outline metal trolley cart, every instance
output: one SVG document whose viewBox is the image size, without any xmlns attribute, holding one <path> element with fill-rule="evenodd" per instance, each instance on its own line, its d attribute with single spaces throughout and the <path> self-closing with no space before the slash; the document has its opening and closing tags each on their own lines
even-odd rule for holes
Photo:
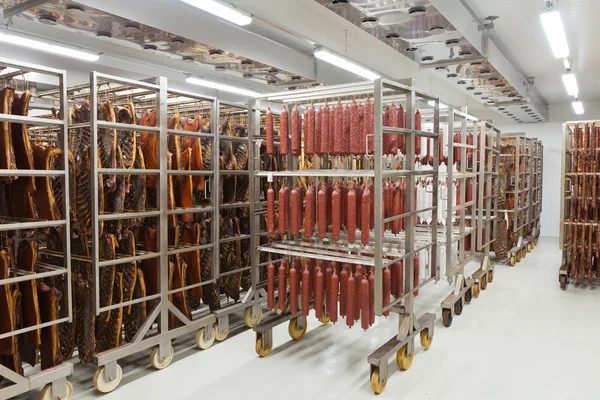
<svg viewBox="0 0 600 400">
<path fill-rule="evenodd" d="M 569 281 L 594 283 L 600 275 L 597 262 L 600 246 L 599 209 L 597 189 L 599 170 L 600 138 L 597 121 L 577 121 L 564 124 L 564 136 L 562 165 L 560 247 L 562 251 L 562 260 L 559 272 L 559 280 L 561 289 L 566 290 Z"/>
<path fill-rule="evenodd" d="M 74 387 L 65 379 L 72 373 L 73 365 L 65 360 L 58 333 L 73 322 L 70 245 L 70 219 L 69 166 L 67 129 L 66 72 L 0 58 L 2 73 L 0 79 L 10 82 L 15 76 L 22 76 L 25 83 L 27 73 L 38 73 L 47 76 L 50 82 L 55 81 L 56 95 L 49 103 L 28 90 L 18 92 L 7 86 L 2 92 L 3 99 L 0 119 L 5 143 L 2 150 L 6 152 L 0 174 L 2 178 L 2 198 L 0 231 L 2 239 L 2 250 L 0 254 L 0 318 L 4 320 L 0 334 L 0 345 L 2 352 L 0 367 L 0 397 L 5 399 L 43 387 L 40 398 L 44 400 L 71 399 Z M 54 118 L 29 117 L 29 108 L 38 108 L 50 104 L 58 110 Z M 37 366 L 41 359 L 41 369 Z"/>
<path fill-rule="evenodd" d="M 528 239 L 529 245 L 526 251 L 530 252 L 537 244 L 541 229 L 541 219 L 543 188 L 543 145 L 541 141 L 535 140 L 533 149 L 533 178 L 532 195 L 531 234 Z"/>
<path fill-rule="evenodd" d="M 284 213 L 279 222 L 281 233 L 271 235 L 272 241 L 257 246 L 255 260 L 263 253 L 269 254 L 275 263 L 279 262 L 278 289 L 267 287 L 267 305 L 274 307 L 254 329 L 256 333 L 256 351 L 261 356 L 267 356 L 272 350 L 272 331 L 275 326 L 289 321 L 289 333 L 294 340 L 300 340 L 306 331 L 308 313 L 311 308 L 322 323 L 337 319 L 337 300 L 339 293 L 334 289 L 320 299 L 319 281 L 324 278 L 320 266 L 328 265 L 324 272 L 328 277 L 352 274 L 373 290 L 370 294 L 372 316 L 388 315 L 390 311 L 399 314 L 399 333 L 369 356 L 371 387 L 376 394 L 384 391 L 388 377 L 388 359 L 395 354 L 400 369 L 407 370 L 411 365 L 415 354 L 414 339 L 417 335 L 426 349 L 431 345 L 435 315 L 427 313 L 417 318 L 414 311 L 415 294 L 429 282 L 440 280 L 437 256 L 437 224 L 416 227 L 415 217 L 419 212 L 430 211 L 435 215 L 437 211 L 438 153 L 438 134 L 415 129 L 421 117 L 414 115 L 418 101 L 434 103 L 434 133 L 439 131 L 439 102 L 436 97 L 417 91 L 409 85 L 380 79 L 376 81 L 275 93 L 259 98 L 260 103 L 253 110 L 264 109 L 264 101 L 284 106 L 289 119 L 287 131 L 282 121 L 281 130 L 292 134 L 291 146 L 293 156 L 289 156 L 285 168 L 279 171 L 255 170 L 255 185 L 269 181 L 279 190 L 278 215 L 288 209 L 291 214 L 298 211 L 287 202 L 285 185 L 290 185 L 291 190 L 303 190 L 300 185 L 307 185 L 306 193 L 311 192 L 311 183 L 322 183 L 319 195 L 324 200 L 327 178 L 335 178 L 340 185 L 347 185 L 348 193 L 353 192 L 358 180 L 364 183 L 365 192 L 371 183 L 374 196 L 372 226 L 368 238 L 362 237 L 366 230 L 358 229 L 342 230 L 339 238 L 334 238 L 324 230 L 315 235 L 313 231 L 299 230 L 293 233 L 294 216 L 288 214 L 287 227 Z M 355 101 L 373 105 L 374 124 L 369 128 L 367 110 L 364 119 L 364 138 L 365 147 L 356 151 L 327 151 L 313 155 L 306 134 L 301 138 L 298 124 L 302 124 L 297 106 L 311 113 L 318 104 L 327 108 L 327 101 L 339 102 L 333 107 L 355 107 Z M 390 179 L 405 180 L 406 202 L 404 213 L 385 217 L 384 190 Z M 423 170 L 415 166 L 415 138 L 426 137 L 433 142 L 432 170 Z M 384 126 L 384 103 L 388 105 L 394 101 L 405 103 L 406 126 Z M 416 188 L 415 178 L 429 177 L 428 188 L 433 194 L 432 204 L 418 210 L 415 203 Z M 384 136 L 390 134 L 405 139 L 406 156 L 384 157 Z M 383 283 L 390 282 L 388 273 L 393 265 L 404 278 L 392 300 Z M 417 278 L 415 256 L 421 250 L 429 251 L 425 276 Z M 268 213 L 273 219 L 276 212 L 257 197 L 255 201 L 255 214 Z M 394 234 L 383 225 L 401 220 L 405 222 L 404 231 Z M 253 235 L 256 240 L 268 233 L 255 221 Z M 255 143 L 251 152 L 251 159 L 260 159 L 261 145 Z M 301 286 L 297 274 L 303 263 L 304 258 L 303 282 Z M 316 211 L 314 203 L 306 203 L 300 207 Z M 273 302 L 276 294 L 282 312 L 278 313 Z M 346 316 L 346 324 L 354 324 L 354 317 Z M 304 285 L 312 280 L 310 270 L 315 274 L 314 284 Z M 304 131 L 311 130 L 310 117 Z M 309 299 L 309 286 L 316 296 Z M 256 125 L 252 132 L 254 139 L 258 132 Z M 335 221 L 336 210 L 328 214 Z M 289 265 L 290 285 L 286 278 L 288 270 Z M 348 305 L 352 297 L 348 288 Z M 390 110 L 398 110 L 393 103 Z M 372 283 L 366 283 L 367 274 Z"/>
</svg>

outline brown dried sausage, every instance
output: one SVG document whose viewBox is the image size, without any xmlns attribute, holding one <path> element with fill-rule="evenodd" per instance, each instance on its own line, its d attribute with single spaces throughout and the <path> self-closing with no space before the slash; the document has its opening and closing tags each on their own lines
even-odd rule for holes
<svg viewBox="0 0 600 400">
<path fill-rule="evenodd" d="M 338 185 L 336 185 L 333 190 L 332 197 L 332 240 L 336 241 L 340 239 L 341 221 L 341 191 Z"/>
<path fill-rule="evenodd" d="M 335 106 L 333 106 L 330 111 L 329 126 L 328 147 L 328 151 L 330 154 L 334 153 L 335 130 L 335 124 L 336 120 L 335 111 Z"/>
<path fill-rule="evenodd" d="M 354 189 L 356 193 L 356 206 L 355 210 L 356 214 L 356 225 L 359 229 L 362 225 L 361 226 L 362 205 L 362 197 L 363 187 L 358 184 L 354 184 Z"/>
<path fill-rule="evenodd" d="M 347 210 L 347 201 L 348 189 L 345 183 L 341 181 L 340 181 L 339 185 L 341 193 L 341 225 L 346 226 Z"/>
<path fill-rule="evenodd" d="M 357 195 L 353 187 L 350 187 L 348 191 L 347 200 L 347 219 L 346 224 L 348 235 L 348 243 L 354 243 L 356 239 L 356 199 Z"/>
<path fill-rule="evenodd" d="M 367 133 L 365 131 L 365 107 L 362 103 L 358 105 L 358 128 L 357 137 L 358 137 L 357 141 L 358 143 L 356 147 L 357 151 L 354 155 L 362 155 L 366 153 L 366 137 Z M 351 116 L 351 122 L 352 120 L 352 114 Z"/>
<path fill-rule="evenodd" d="M 331 314 L 329 313 L 330 307 L 330 303 L 331 299 L 329 298 L 329 294 L 331 281 L 331 277 L 333 274 L 333 269 L 331 263 L 328 263 L 327 267 L 325 269 L 324 277 L 324 281 L 325 291 L 324 289 L 325 297 L 325 305 L 324 309 L 326 310 L 327 314 Z"/>
<path fill-rule="evenodd" d="M 308 262 L 307 262 L 302 273 L 302 304 L 301 302 L 302 310 L 302 315 L 308 316 L 309 312 L 310 302 L 310 292 L 311 288 L 310 282 L 311 280 L 310 271 L 308 267 Z"/>
<path fill-rule="evenodd" d="M 327 229 L 327 199 L 326 188 L 322 184 L 318 192 L 318 214 L 317 218 L 318 232 L 318 237 L 322 239 L 326 237 Z"/>
<path fill-rule="evenodd" d="M 275 306 L 275 267 L 271 262 L 267 267 L 267 305 L 268 309 L 272 310 Z"/>
<path fill-rule="evenodd" d="M 323 308 L 324 286 L 324 275 L 320 267 L 317 266 L 317 269 L 315 281 L 314 307 L 315 311 L 315 317 L 320 320 L 323 316 Z"/>
<path fill-rule="evenodd" d="M 354 277 L 355 283 L 354 309 L 354 321 L 358 321 L 360 317 L 360 285 L 362 280 L 363 272 L 363 268 L 361 265 L 357 265 L 355 269 Z"/>
<path fill-rule="evenodd" d="M 364 130 L 366 140 L 368 140 L 368 146 L 369 154 L 374 154 L 374 107 L 373 103 L 369 97 L 365 103 L 365 132 Z"/>
<path fill-rule="evenodd" d="M 396 270 L 396 280 L 395 284 L 396 288 L 396 293 L 395 297 L 399 297 L 403 295 L 404 293 L 404 268 L 403 261 L 397 261 L 393 266 Z"/>
<path fill-rule="evenodd" d="M 348 295 L 347 289 L 348 289 L 347 283 L 350 273 L 349 274 L 350 268 L 349 264 L 344 264 L 340 272 L 339 277 L 340 288 L 339 301 L 340 316 L 346 316 L 347 303 Z"/>
<path fill-rule="evenodd" d="M 271 184 L 270 183 L 267 193 L 267 227 L 268 233 L 273 234 L 275 233 L 275 193 Z"/>
<path fill-rule="evenodd" d="M 287 186 L 284 185 L 280 188 L 279 193 L 278 216 L 278 230 L 279 234 L 284 235 L 287 230 L 287 223 L 288 225 L 287 218 L 288 205 L 287 190 Z"/>
<path fill-rule="evenodd" d="M 368 298 L 369 302 L 369 325 L 370 325 L 374 324 L 375 320 L 374 299 L 375 279 L 372 267 L 371 269 L 368 278 L 369 290 L 369 294 Z"/>
<path fill-rule="evenodd" d="M 422 119 L 421 114 L 419 110 L 417 110 L 415 116 L 415 130 L 420 131 L 422 130 Z M 415 136 L 415 154 L 417 158 L 420 156 L 421 152 L 421 142 L 422 137 L 420 136 Z"/>
<path fill-rule="evenodd" d="M 355 302 L 354 300 L 356 296 L 356 291 L 355 278 L 350 274 L 347 280 L 346 287 L 347 285 L 346 291 L 347 295 L 346 308 L 346 322 L 347 326 L 351 328 L 354 324 L 354 313 L 355 315 L 354 306 Z"/>
<path fill-rule="evenodd" d="M 351 119 L 350 110 L 348 105 L 345 105 L 343 111 L 343 148 L 342 155 L 348 155 L 350 152 L 350 137 Z"/>
<path fill-rule="evenodd" d="M 294 262 L 291 267 L 289 272 L 290 288 L 290 313 L 296 313 L 298 308 L 298 282 L 299 284 L 298 276 L 298 272 Z"/>
<path fill-rule="evenodd" d="M 334 269 L 330 279 L 329 290 L 327 294 L 327 302 L 329 309 L 328 309 L 330 317 L 331 322 L 335 324 L 338 319 L 338 298 L 339 282 L 339 278 L 336 271 Z"/>
<path fill-rule="evenodd" d="M 321 144 L 322 126 L 322 122 L 321 118 L 322 114 L 322 107 L 320 107 L 315 109 L 315 125 L 314 130 L 315 132 L 314 136 L 315 138 L 314 142 L 315 148 L 315 152 L 318 156 L 323 154 Z"/>
<path fill-rule="evenodd" d="M 311 184 L 307 191 L 305 195 L 305 205 L 306 215 L 304 221 L 304 237 L 308 238 L 312 237 L 314 230 L 316 214 L 315 213 L 316 202 L 315 189 L 314 185 Z"/>
<path fill-rule="evenodd" d="M 400 128 L 406 128 L 406 114 L 402 105 L 398 105 L 397 116 L 398 114 L 397 121 L 398 125 L 396 125 Z M 403 155 L 406 155 L 406 136 L 404 135 L 398 135 L 398 148 Z"/>
<path fill-rule="evenodd" d="M 389 143 L 388 154 L 396 155 L 398 151 L 398 145 L 397 141 L 398 135 L 396 134 L 388 134 L 389 139 Z M 390 108 L 389 122 L 389 126 L 394 127 L 398 127 L 398 109 L 393 102 Z"/>
<path fill-rule="evenodd" d="M 361 244 L 366 245 L 369 243 L 370 239 L 369 235 L 370 231 L 370 211 L 372 199 L 371 198 L 371 192 L 368 186 L 365 186 L 362 195 L 362 202 L 361 207 L 362 211 L 361 220 Z"/>
<path fill-rule="evenodd" d="M 359 109 L 357 104 L 355 100 L 348 106 L 349 114 L 350 125 L 349 127 L 350 131 L 349 138 L 349 153 L 353 155 L 358 155 L 365 151 L 363 148 L 361 152 L 360 144 L 361 144 L 360 136 L 363 132 L 360 132 L 359 117 Z"/>
<path fill-rule="evenodd" d="M 301 203 L 301 193 L 298 187 L 294 187 L 291 192 L 290 200 L 291 218 L 291 235 L 294 237 L 298 236 L 300 228 L 302 222 L 301 217 L 299 214 L 299 210 L 302 206 Z"/>
<path fill-rule="evenodd" d="M 321 132 L 321 154 L 327 154 L 329 151 L 330 122 L 330 107 L 326 102 L 324 107 L 322 107 L 321 114 L 321 127 L 322 125 Z"/>
<path fill-rule="evenodd" d="M 332 221 L 331 204 L 332 195 L 333 189 L 332 185 L 330 183 L 326 183 L 325 185 L 326 195 L 327 216 L 327 226 L 331 225 Z"/>
<path fill-rule="evenodd" d="M 313 105 L 311 104 L 308 108 L 304 115 L 305 120 L 304 125 L 305 129 L 304 134 L 305 147 L 304 145 L 305 154 L 310 156 L 315 153 L 315 110 Z"/>
<path fill-rule="evenodd" d="M 285 106 L 284 106 L 280 114 L 280 144 L 279 149 L 280 155 L 289 155 L 289 119 L 288 121 L 289 116 L 288 112 Z"/>
<path fill-rule="evenodd" d="M 296 105 L 292 111 L 291 118 L 292 125 L 291 128 L 291 151 L 292 155 L 297 156 L 301 155 L 301 128 L 302 130 L 300 111 Z"/>
<path fill-rule="evenodd" d="M 266 113 L 266 153 L 270 155 L 274 154 L 274 141 L 273 118 L 273 113 L 269 107 Z"/>
<path fill-rule="evenodd" d="M 374 209 L 374 186 L 370 184 L 371 198 L 370 217 L 370 228 L 373 229 L 375 228 Z"/>
<path fill-rule="evenodd" d="M 398 216 L 402 214 L 401 209 L 401 193 L 400 188 L 397 184 L 392 191 L 392 211 L 391 216 Z M 392 232 L 397 235 L 400 231 L 401 219 L 395 219 L 392 223 Z"/>
<path fill-rule="evenodd" d="M 382 288 L 383 296 L 382 305 L 385 309 L 385 307 L 390 304 L 391 286 L 391 273 L 389 267 L 385 267 L 383 270 Z M 389 316 L 390 312 L 389 310 L 382 312 L 385 317 Z"/>
<path fill-rule="evenodd" d="M 361 318 L 361 327 L 366 331 L 369 327 L 369 283 L 367 278 L 363 277 L 360 283 L 359 294 L 360 298 Z"/>
<path fill-rule="evenodd" d="M 278 305 L 279 309 L 283 311 L 285 309 L 286 299 L 286 277 L 287 261 L 283 260 L 280 264 L 278 271 Z"/>
<path fill-rule="evenodd" d="M 333 149 L 330 148 L 330 152 L 337 155 L 341 155 L 343 152 L 343 127 L 343 106 L 339 100 L 338 103 L 333 106 L 334 123 L 333 140 Z"/>
</svg>

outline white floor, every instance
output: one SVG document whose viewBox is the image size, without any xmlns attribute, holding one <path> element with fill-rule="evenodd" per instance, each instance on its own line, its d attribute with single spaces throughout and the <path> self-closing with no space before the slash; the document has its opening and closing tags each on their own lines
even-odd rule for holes
<svg viewBox="0 0 600 400">
<path fill-rule="evenodd" d="M 390 359 L 390 378 L 381 399 L 535 399 L 598 398 L 598 389 L 600 342 L 593 338 L 600 329 L 600 320 L 597 316 L 600 293 L 596 287 L 570 286 L 566 292 L 559 289 L 558 276 L 560 253 L 556 239 L 540 239 L 538 246 L 516 267 L 497 265 L 494 282 L 457 317 L 450 328 L 444 328 L 440 319 L 436 320 L 434 341 L 430 350 L 424 351 L 419 345 L 411 370 L 404 372 L 398 371 L 394 358 Z M 274 350 L 268 358 L 259 358 L 254 351 L 255 336 L 253 331 L 244 331 L 205 351 L 195 350 L 192 340 L 175 343 L 176 354 L 174 363 L 163 371 L 155 371 L 148 364 L 148 355 L 144 354 L 122 363 L 125 375 L 119 388 L 107 396 L 94 392 L 92 381 L 93 369 L 75 365 L 76 373 L 70 380 L 75 384 L 76 398 L 129 399 L 194 399 L 207 398 L 232 399 L 373 399 L 369 383 L 368 355 L 397 332 L 397 317 L 381 319 L 366 333 L 356 327 L 350 330 L 342 323 L 322 326 L 311 316 L 308 333 L 301 342 L 292 341 L 287 332 L 287 323 L 274 329 Z M 417 299 L 418 310 L 440 313 L 439 303 L 452 290 L 446 281 L 425 288 Z"/>
</svg>

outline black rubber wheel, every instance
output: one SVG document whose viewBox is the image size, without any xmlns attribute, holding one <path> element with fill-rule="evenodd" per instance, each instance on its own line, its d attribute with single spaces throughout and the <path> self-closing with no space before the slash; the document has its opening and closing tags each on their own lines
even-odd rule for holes
<svg viewBox="0 0 600 400">
<path fill-rule="evenodd" d="M 445 327 L 450 327 L 452 323 L 453 319 L 450 310 L 446 309 L 447 310 L 443 310 L 442 317 L 443 315 L 443 323 Z"/>
<path fill-rule="evenodd" d="M 560 275 L 559 282 L 560 280 L 560 287 L 562 290 L 566 290 L 567 280 L 567 279 L 566 275 Z"/>
<path fill-rule="evenodd" d="M 465 302 L 466 304 L 470 304 L 472 300 L 472 289 L 470 289 L 466 291 L 465 296 Z"/>
<path fill-rule="evenodd" d="M 454 304 L 454 311 L 455 315 L 461 315 L 463 310 L 463 303 L 461 299 Z"/>
</svg>

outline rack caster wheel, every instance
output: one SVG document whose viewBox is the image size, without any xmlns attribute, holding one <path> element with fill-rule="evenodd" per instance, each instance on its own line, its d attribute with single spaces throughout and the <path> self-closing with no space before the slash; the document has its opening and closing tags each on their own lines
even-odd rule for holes
<svg viewBox="0 0 600 400">
<path fill-rule="evenodd" d="M 487 275 L 487 279 L 488 283 L 492 283 L 494 278 L 494 271 L 490 269 L 489 271 L 488 269 Z"/>
<path fill-rule="evenodd" d="M 567 280 L 567 279 L 566 275 L 561 275 L 559 279 L 560 283 L 560 287 L 562 290 L 566 290 Z"/>
<path fill-rule="evenodd" d="M 443 323 L 445 327 L 449 327 L 452 325 L 453 317 L 450 310 L 449 309 L 445 309 L 442 311 Z"/>
<path fill-rule="evenodd" d="M 59 400 L 59 398 L 54 396 L 53 395 L 52 388 L 52 384 L 47 384 L 43 389 L 40 394 L 40 400 Z M 66 381 L 66 395 L 65 397 L 61 397 L 60 400 L 71 400 L 73 395 L 73 390 L 74 390 L 72 385 L 70 382 Z"/>
<path fill-rule="evenodd" d="M 478 298 L 480 294 L 480 286 L 478 282 L 475 282 L 473 288 L 473 293 L 472 293 L 475 298 Z"/>
<path fill-rule="evenodd" d="M 487 288 L 487 282 L 488 284 L 487 278 L 487 274 L 485 274 L 481 277 L 480 282 L 480 289 L 482 290 L 486 290 Z"/>
<path fill-rule="evenodd" d="M 516 261 L 517 263 L 521 261 L 521 253 L 519 250 L 516 255 Z"/>
<path fill-rule="evenodd" d="M 521 257 L 523 260 L 526 256 L 527 252 L 526 248 L 523 248 L 521 251 Z"/>
<path fill-rule="evenodd" d="M 95 372 L 93 380 L 94 386 L 99 392 L 104 393 L 109 393 L 116 389 L 119 385 L 121 381 L 123 373 L 121 368 L 117 363 L 116 368 L 116 377 L 111 381 L 106 379 L 105 374 L 105 367 L 103 366 L 99 367 Z"/>
<path fill-rule="evenodd" d="M 300 340 L 305 336 L 307 329 L 307 323 L 305 323 L 303 328 L 302 329 L 298 329 L 297 318 L 291 319 L 288 327 L 288 331 L 291 338 L 295 340 Z"/>
<path fill-rule="evenodd" d="M 170 350 L 170 355 L 165 358 L 161 360 L 159 354 L 159 347 L 157 346 L 152 350 L 150 357 L 150 362 L 153 367 L 158 370 L 161 370 L 169 366 L 172 361 L 174 357 L 174 349 L 171 345 Z"/>
<path fill-rule="evenodd" d="M 218 327 L 216 327 L 214 328 L 215 334 L 215 339 L 218 341 L 224 341 L 228 336 L 229 332 L 229 328 L 226 329 L 223 333 L 219 333 L 219 331 Z"/>
<path fill-rule="evenodd" d="M 473 294 L 473 289 L 469 289 L 465 294 L 465 300 L 464 300 L 466 304 L 470 304 L 472 300 Z"/>
<path fill-rule="evenodd" d="M 427 328 L 420 332 L 420 342 L 422 347 L 426 350 L 430 348 L 433 340 L 433 336 L 431 339 L 429 337 L 428 328 Z"/>
<path fill-rule="evenodd" d="M 514 267 L 516 263 L 516 259 L 515 256 L 511 256 L 510 259 L 510 266 L 513 267 Z"/>
<path fill-rule="evenodd" d="M 248 328 L 252 328 L 262 320 L 262 308 L 259 308 L 259 312 L 257 317 L 253 319 L 252 312 L 252 307 L 250 307 L 245 310 L 244 315 L 244 321 L 246 325 Z"/>
<path fill-rule="evenodd" d="M 256 341 L 256 350 L 257 354 L 261 357 L 266 357 L 271 353 L 272 349 L 272 345 L 269 347 L 265 349 L 262 348 L 262 337 L 260 336 L 259 335 Z"/>
<path fill-rule="evenodd" d="M 408 345 L 404 345 L 397 353 L 396 359 L 398 367 L 403 371 L 405 371 L 409 369 L 412 365 L 412 363 L 414 359 L 414 351 L 413 353 L 409 358 L 407 355 L 407 351 Z"/>
<path fill-rule="evenodd" d="M 532 243 L 529 243 L 527 246 L 527 252 L 529 253 L 531 252 L 533 248 Z"/>
<path fill-rule="evenodd" d="M 196 336 L 196 343 L 197 347 L 203 350 L 205 350 L 209 348 L 213 345 L 216 338 L 216 331 L 213 325 L 212 327 L 201 328 L 198 332 Z M 212 335 L 210 339 L 205 339 L 205 329 L 212 329 Z"/>
<path fill-rule="evenodd" d="M 387 380 L 386 378 L 382 384 L 380 381 L 380 375 L 379 368 L 375 368 L 371 374 L 370 381 L 372 391 L 373 390 L 374 394 L 382 394 L 385 389 L 387 384 Z"/>
<path fill-rule="evenodd" d="M 454 304 L 454 311 L 455 315 L 461 315 L 463 310 L 463 303 L 461 299 Z"/>
<path fill-rule="evenodd" d="M 326 312 L 325 308 L 322 313 L 322 317 L 319 320 L 321 323 L 325 325 L 329 323 L 330 321 L 330 315 Z"/>
<path fill-rule="evenodd" d="M 280 315 L 282 312 L 282 311 L 277 304 L 276 306 L 275 304 L 274 312 L 276 315 Z"/>
</svg>

